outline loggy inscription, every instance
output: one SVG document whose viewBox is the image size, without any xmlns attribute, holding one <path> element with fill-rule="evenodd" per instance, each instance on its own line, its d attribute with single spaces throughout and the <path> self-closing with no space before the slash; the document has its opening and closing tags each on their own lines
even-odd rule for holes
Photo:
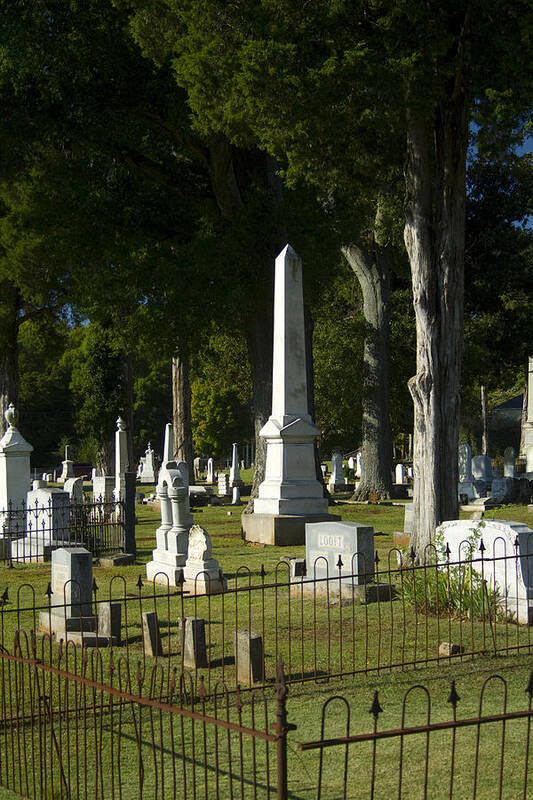
<svg viewBox="0 0 533 800">
<path fill-rule="evenodd" d="M 327 534 L 319 534 L 318 539 L 318 547 L 331 548 L 342 550 L 344 549 L 344 537 L 339 535 Z"/>
</svg>

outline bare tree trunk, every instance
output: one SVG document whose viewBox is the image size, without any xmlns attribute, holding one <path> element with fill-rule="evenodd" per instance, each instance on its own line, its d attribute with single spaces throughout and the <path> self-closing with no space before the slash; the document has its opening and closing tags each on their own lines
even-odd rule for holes
<svg viewBox="0 0 533 800">
<path fill-rule="evenodd" d="M 357 501 L 368 500 L 372 495 L 380 499 L 390 498 L 392 486 L 391 472 L 392 446 L 389 401 L 390 323 L 390 271 L 387 256 L 372 234 L 371 247 L 367 249 L 358 244 L 351 244 L 341 248 L 361 287 L 363 296 L 363 309 L 366 325 L 364 351 L 362 438 L 362 472 L 359 485 L 352 498 Z"/>
<path fill-rule="evenodd" d="M 134 404 L 133 367 L 133 356 L 130 354 L 126 354 L 124 360 L 125 391 L 124 404 L 124 417 L 126 425 L 128 459 L 129 471 L 134 471 L 135 462 L 133 440 L 134 416 L 133 410 Z"/>
<path fill-rule="evenodd" d="M 482 431 L 482 440 L 481 451 L 482 455 L 488 455 L 489 447 L 489 439 L 488 416 L 486 388 L 483 384 L 481 387 L 481 409 Z"/>
<path fill-rule="evenodd" d="M 424 118 L 421 109 L 407 97 L 407 137 L 405 221 L 404 237 L 411 269 L 417 340 L 417 374 L 408 382 L 414 405 L 414 512 L 412 544 L 420 561 L 426 561 L 426 546 L 433 540 L 436 527 L 442 521 L 455 518 L 458 513 L 457 483 L 458 479 L 457 455 L 459 416 L 459 397 L 463 323 L 465 197 L 465 169 L 468 138 L 467 101 L 462 57 L 459 52 L 454 83 L 447 97 L 436 106 L 431 120 Z"/>
<path fill-rule="evenodd" d="M 172 387 L 173 409 L 174 449 L 174 457 L 178 460 L 187 462 L 190 483 L 194 483 L 194 473 L 191 414 L 191 392 L 189 372 L 189 363 L 187 357 L 180 355 L 175 355 L 172 359 Z"/>
<path fill-rule="evenodd" d="M 250 362 L 252 382 L 255 443 L 254 478 L 250 498 L 243 513 L 253 513 L 253 501 L 258 495 L 259 486 L 264 479 L 266 460 L 266 441 L 258 434 L 272 413 L 272 369 L 273 347 L 273 299 L 265 298 L 264 307 L 249 317 L 249 324 L 245 332 Z"/>
<path fill-rule="evenodd" d="M 0 359 L 0 436 L 4 433 L 7 427 L 4 415 L 10 403 L 17 405 L 19 385 L 18 364 L 18 315 L 20 307 L 20 296 L 17 289 L 6 280 L 0 287 L 0 340 L 1 344 Z"/>
</svg>

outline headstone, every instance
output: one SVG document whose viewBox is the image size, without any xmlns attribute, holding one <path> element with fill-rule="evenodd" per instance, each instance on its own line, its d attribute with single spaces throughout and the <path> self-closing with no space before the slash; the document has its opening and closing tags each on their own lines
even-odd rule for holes
<svg viewBox="0 0 533 800">
<path fill-rule="evenodd" d="M 115 645 L 120 646 L 121 642 L 121 621 L 122 603 L 118 602 L 103 602 L 98 604 L 98 632 L 100 636 L 108 638 Z"/>
<path fill-rule="evenodd" d="M 30 454 L 34 449 L 24 438 L 16 427 L 17 413 L 12 403 L 4 414 L 8 427 L 0 441 L 0 528 L 7 533 L 22 533 L 24 528 L 26 496 L 30 486 Z"/>
<path fill-rule="evenodd" d="M 413 531 L 414 507 L 412 503 L 407 503 L 404 507 L 404 533 L 409 533 L 410 535 Z"/>
<path fill-rule="evenodd" d="M 143 638 L 145 655 L 152 657 L 157 657 L 163 654 L 158 619 L 156 612 L 142 612 L 142 622 Z"/>
<path fill-rule="evenodd" d="M 21 538 L 14 539 L 11 543 L 11 556 L 13 561 L 30 562 L 38 562 L 49 559 L 52 551 L 70 543 L 70 499 L 68 494 L 60 489 L 49 487 L 40 481 L 34 481 L 34 488 L 27 493 L 25 535 Z"/>
<path fill-rule="evenodd" d="M 53 474 L 51 473 L 47 473 L 46 477 L 46 481 L 49 483 L 53 481 Z"/>
<path fill-rule="evenodd" d="M 262 681 L 264 673 L 264 663 L 263 644 L 261 636 L 246 629 L 240 629 L 233 632 L 234 653 L 235 657 L 237 683 L 251 685 Z"/>
<path fill-rule="evenodd" d="M 513 502 L 518 492 L 518 482 L 514 478 L 506 477 L 502 477 L 498 478 L 494 478 L 492 482 L 491 496 L 495 501 L 500 503 L 507 502 Z"/>
<path fill-rule="evenodd" d="M 516 458 L 516 453 L 513 447 L 507 447 L 504 451 L 504 477 L 511 478 L 516 478 L 515 468 Z"/>
<path fill-rule="evenodd" d="M 486 455 L 478 455 L 473 458 L 471 464 L 472 473 L 474 480 L 481 480 L 488 484 L 492 483 L 492 463 L 490 458 Z"/>
<path fill-rule="evenodd" d="M 265 479 L 259 487 L 258 496 L 254 501 L 254 512 L 243 516 L 244 539 L 272 544 L 285 545 L 303 543 L 305 536 L 305 522 L 328 518 L 328 500 L 324 497 L 323 484 L 316 479 L 315 443 L 321 432 L 312 420 L 308 406 L 306 348 L 301 259 L 288 244 L 275 261 L 272 397 L 272 413 L 259 435 L 266 441 Z"/>
<path fill-rule="evenodd" d="M 161 523 L 156 532 L 157 547 L 153 552 L 153 560 L 146 565 L 147 579 L 170 586 L 177 586 L 187 557 L 188 532 L 192 523 L 190 509 L 187 465 L 183 462 L 176 462 L 169 457 L 174 450 L 172 425 L 168 423 L 165 430 L 164 460 L 158 475 L 157 494 L 161 510 Z"/>
<path fill-rule="evenodd" d="M 93 503 L 111 504 L 113 501 L 113 493 L 115 481 L 113 476 L 95 476 L 93 480 Z"/>
<path fill-rule="evenodd" d="M 91 470 L 91 483 L 93 483 L 97 475 L 97 471 L 95 467 L 94 466 Z"/>
<path fill-rule="evenodd" d="M 408 467 L 407 472 L 408 478 L 411 480 L 413 480 L 414 476 L 414 470 L 412 466 L 410 467 Z"/>
<path fill-rule="evenodd" d="M 342 454 L 336 451 L 332 456 L 331 465 L 332 463 L 330 478 L 328 484 L 328 490 L 331 492 L 340 491 L 344 491 L 343 462 Z"/>
<path fill-rule="evenodd" d="M 405 468 L 403 464 L 400 463 L 396 465 L 395 472 L 395 484 L 405 484 Z"/>
<path fill-rule="evenodd" d="M 223 592 L 226 588 L 226 580 L 223 576 L 217 560 L 212 557 L 212 547 L 209 535 L 201 526 L 195 524 L 190 528 L 188 540 L 188 556 L 183 572 L 184 581 L 183 590 L 193 594 L 210 594 Z"/>
<path fill-rule="evenodd" d="M 373 581 L 374 563 L 374 531 L 373 527 L 351 522 L 306 523 L 306 572 L 307 580 L 313 582 L 314 579 L 333 578 L 338 579 L 340 574 L 344 593 L 350 594 L 352 585 L 363 585 Z M 339 580 L 314 584 L 313 590 L 320 594 L 328 592 L 334 594 L 339 592 Z M 339 557 L 342 563 L 339 570 Z"/>
<path fill-rule="evenodd" d="M 70 478 L 65 481 L 63 491 L 68 494 L 72 505 L 81 505 L 83 502 L 83 480 L 80 476 L 79 478 Z"/>
<path fill-rule="evenodd" d="M 450 550 L 449 563 L 473 559 L 465 569 L 472 569 L 481 574 L 487 582 L 487 588 L 492 591 L 495 583 L 501 599 L 501 606 L 520 623 L 533 624 L 533 531 L 523 523 L 496 519 L 485 518 L 474 528 L 471 520 L 455 520 L 442 523 L 439 528 L 443 543 L 448 545 Z M 482 538 L 485 549 L 482 558 L 478 548 Z M 442 562 L 447 560 L 442 553 Z"/>
<path fill-rule="evenodd" d="M 362 470 L 362 455 L 361 451 L 358 451 L 356 455 L 356 476 L 357 478 L 361 478 Z"/>
<path fill-rule="evenodd" d="M 51 574 L 51 610 L 40 612 L 40 629 L 63 637 L 70 632 L 94 632 L 96 628 L 96 618 L 92 610 L 92 587 L 93 583 L 92 566 L 92 554 L 83 547 L 56 548 L 52 553 Z"/>
<path fill-rule="evenodd" d="M 69 445 L 65 445 L 65 457 L 62 463 L 62 472 L 58 480 L 59 483 L 64 483 L 68 479 L 74 478 L 74 463 L 69 457 Z"/>
<path fill-rule="evenodd" d="M 238 486 L 234 486 L 232 490 L 232 505 L 241 506 L 240 490 Z"/>
<path fill-rule="evenodd" d="M 471 464 L 472 460 L 471 452 L 471 448 L 468 443 L 464 443 L 458 446 L 458 466 L 459 482 L 465 482 L 472 481 L 473 477 Z"/>
<path fill-rule="evenodd" d="M 190 669 L 204 668 L 208 666 L 206 645 L 205 628 L 205 620 L 200 618 L 189 617 L 179 620 L 181 631 L 181 642 L 183 662 L 184 667 Z"/>
<path fill-rule="evenodd" d="M 229 496 L 230 492 L 230 484 L 229 475 L 226 473 L 220 473 L 218 477 L 218 495 L 221 497 Z"/>
<path fill-rule="evenodd" d="M 126 426 L 124 420 L 119 416 L 116 422 L 117 428 L 115 435 L 115 481 L 114 498 L 117 502 L 124 499 L 125 495 L 125 474 L 128 468 L 127 437 Z"/>
<path fill-rule="evenodd" d="M 206 483 L 212 485 L 214 482 L 214 460 L 210 457 L 207 462 L 207 470 Z"/>
<path fill-rule="evenodd" d="M 149 441 L 145 455 L 142 460 L 142 471 L 140 477 L 140 484 L 156 484 L 156 473 L 154 460 L 155 456 L 154 452 Z"/>
<path fill-rule="evenodd" d="M 356 465 L 356 461 L 354 457 L 352 455 L 348 460 L 348 465 L 349 469 L 354 470 L 355 470 Z"/>
<path fill-rule="evenodd" d="M 238 455 L 238 443 L 233 443 L 232 448 L 232 463 L 229 476 L 230 487 L 238 486 L 242 486 L 242 482 L 240 474 L 240 469 Z"/>
</svg>

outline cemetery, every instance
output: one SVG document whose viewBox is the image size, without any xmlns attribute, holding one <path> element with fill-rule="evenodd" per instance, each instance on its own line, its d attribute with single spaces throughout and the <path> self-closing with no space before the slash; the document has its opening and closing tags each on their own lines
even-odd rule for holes
<svg viewBox="0 0 533 800">
<path fill-rule="evenodd" d="M 520 0 L 505 5 L 331 3 L 108 0 L 49 4 L 12 0 L 0 6 L 0 609 L 0 800 L 186 800 L 509 799 L 533 797 L 533 263 L 532 8 Z"/>
</svg>

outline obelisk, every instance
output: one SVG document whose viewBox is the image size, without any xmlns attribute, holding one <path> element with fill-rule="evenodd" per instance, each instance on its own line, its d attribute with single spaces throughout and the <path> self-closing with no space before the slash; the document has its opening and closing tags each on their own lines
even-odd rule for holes
<svg viewBox="0 0 533 800">
<path fill-rule="evenodd" d="M 272 415 L 259 433 L 266 441 L 266 457 L 265 480 L 261 483 L 252 514 L 242 515 L 242 524 L 246 540 L 279 545 L 305 544 L 305 523 L 339 519 L 328 514 L 328 502 L 324 495 L 322 484 L 317 480 L 314 447 L 321 430 L 314 424 L 308 410 L 306 351 L 301 260 L 291 246 L 287 245 L 277 258 L 275 264 L 272 404 Z"/>
</svg>

